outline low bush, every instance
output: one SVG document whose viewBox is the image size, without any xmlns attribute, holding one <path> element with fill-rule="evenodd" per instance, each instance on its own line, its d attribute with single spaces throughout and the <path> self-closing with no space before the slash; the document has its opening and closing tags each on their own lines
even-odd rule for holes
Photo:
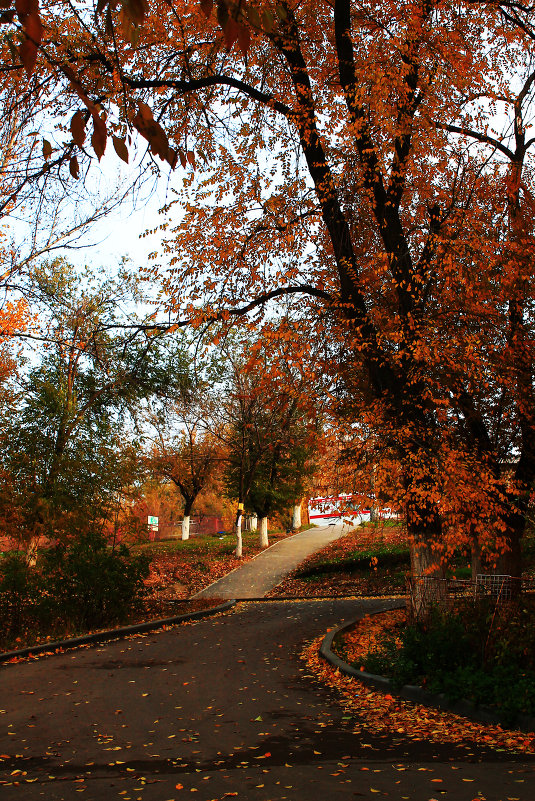
<svg viewBox="0 0 535 801">
<path fill-rule="evenodd" d="M 497 707 L 509 723 L 520 713 L 535 715 L 535 601 L 523 599 L 518 603 L 496 607 L 489 603 L 466 604 L 453 611 L 434 610 L 425 623 L 403 626 L 383 640 L 381 647 L 367 655 L 363 662 L 365 670 L 389 677 L 397 687 L 407 684 L 419 684 L 434 692 L 442 692 L 452 701 L 464 698 L 477 704 Z"/>
<path fill-rule="evenodd" d="M 139 606 L 144 594 L 144 578 L 148 576 L 149 558 L 144 554 L 131 555 L 127 547 L 122 545 L 114 549 L 109 548 L 105 537 L 93 534 L 76 541 L 68 547 L 60 546 L 44 552 L 41 570 L 44 591 L 43 599 L 48 598 L 54 614 L 61 616 L 69 623 L 84 627 L 98 626 L 122 619 Z"/>
<path fill-rule="evenodd" d="M 38 575 L 28 567 L 24 554 L 17 552 L 12 552 L 3 557 L 0 563 L 0 614 L 2 622 L 2 627 L 0 631 L 0 642 L 7 641 L 17 637 L 22 631 L 26 630 L 31 623 L 39 614 L 39 609 L 40 584 Z"/>
<path fill-rule="evenodd" d="M 92 534 L 79 539 L 68 546 L 60 545 L 43 552 L 36 567 L 29 567 L 22 554 L 11 554 L 0 561 L 0 613 L 3 623 L 0 641 L 4 646 L 23 634 L 27 640 L 29 631 L 40 635 L 85 630 L 121 621 L 140 606 L 145 593 L 144 580 L 148 574 L 149 558 L 142 554 L 132 555 L 124 545 L 114 549 L 109 548 L 104 536 Z"/>
</svg>

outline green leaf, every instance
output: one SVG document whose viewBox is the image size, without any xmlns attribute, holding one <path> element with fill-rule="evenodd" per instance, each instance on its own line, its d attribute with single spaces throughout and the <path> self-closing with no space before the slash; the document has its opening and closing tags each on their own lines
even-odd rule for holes
<svg viewBox="0 0 535 801">
<path fill-rule="evenodd" d="M 262 29 L 262 23 L 260 15 L 257 9 L 253 7 L 249 6 L 247 9 L 247 17 L 252 27 L 256 29 Z"/>
</svg>

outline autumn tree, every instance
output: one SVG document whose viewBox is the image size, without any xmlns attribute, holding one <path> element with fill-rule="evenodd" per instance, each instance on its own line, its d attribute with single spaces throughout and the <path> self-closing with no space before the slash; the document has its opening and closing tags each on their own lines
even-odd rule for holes
<svg viewBox="0 0 535 801">
<path fill-rule="evenodd" d="M 266 453 L 257 470 L 248 497 L 248 505 L 254 512 L 260 522 L 260 546 L 265 547 L 269 546 L 268 533 L 268 518 L 275 513 L 287 513 L 290 508 L 292 512 L 292 525 L 294 518 L 293 509 L 300 505 L 304 492 L 307 473 L 311 471 L 311 455 L 305 444 L 299 440 L 299 427 L 288 424 L 285 441 L 276 444 Z"/>
<path fill-rule="evenodd" d="M 40 289 L 41 331 L 30 335 L 44 344 L 41 351 L 21 376 L 19 392 L 4 403 L 1 445 L 2 468 L 9 478 L 10 493 L 5 493 L 2 515 L 9 523 L 12 507 L 18 510 L 19 522 L 15 533 L 34 550 L 40 536 L 65 538 L 96 525 L 106 518 L 118 492 L 134 481 L 140 462 L 132 438 L 126 435 L 125 416 L 133 413 L 146 397 L 186 385 L 187 377 L 180 347 L 162 349 L 157 337 L 134 337 L 128 325 L 126 335 L 116 329 L 121 323 L 121 302 L 132 301 L 136 295 L 125 274 L 122 279 L 89 284 L 87 275 L 83 288 L 68 263 L 59 260 L 41 268 L 35 277 Z M 129 323 L 133 312 L 128 310 Z"/>
<path fill-rule="evenodd" d="M 219 405 L 226 447 L 225 481 L 229 495 L 237 500 L 237 555 L 241 555 L 241 538 L 240 521 L 243 511 L 253 511 L 260 520 L 260 545 L 268 546 L 267 519 L 271 513 L 286 510 L 302 498 L 306 476 L 313 470 L 313 450 L 318 437 L 317 413 L 305 393 L 308 377 L 298 351 L 279 337 L 282 327 L 287 333 L 292 327 L 291 321 L 281 321 L 276 332 L 273 325 L 265 326 L 261 335 L 236 334 L 221 350 L 225 365 L 222 397 Z"/>
<path fill-rule="evenodd" d="M 441 3 L 357 7 L 342 1 L 329 8 L 284 5 L 270 32 L 264 32 L 255 62 L 244 67 L 222 60 L 206 81 L 221 86 L 220 103 L 229 85 L 236 89 L 233 101 L 248 122 L 241 125 L 236 111 L 235 151 L 214 139 L 213 163 L 191 187 L 187 218 L 168 243 L 173 265 L 166 286 L 188 314 L 207 295 L 209 310 L 224 302 L 232 313 L 247 309 L 231 297 L 257 297 L 257 304 L 275 296 L 301 293 L 322 301 L 337 321 L 330 329 L 345 345 L 347 358 L 340 375 L 354 398 L 354 415 L 366 410 L 367 421 L 396 452 L 402 475 L 400 498 L 406 508 L 415 575 L 429 574 L 444 556 L 442 517 L 445 496 L 444 465 L 456 470 L 475 436 L 481 453 L 490 439 L 484 408 L 494 390 L 482 394 L 472 379 L 491 370 L 488 345 L 480 349 L 460 382 L 460 366 L 469 362 L 478 308 L 466 304 L 456 330 L 441 322 L 466 297 L 449 278 L 461 267 L 486 282 L 488 306 L 510 307 L 509 284 L 474 255 L 486 251 L 465 236 L 469 220 L 491 249 L 496 245 L 488 203 L 494 180 L 508 180 L 502 164 L 508 125 L 497 138 L 483 133 L 493 115 L 494 97 L 505 95 L 517 119 L 519 106 L 527 102 L 532 88 L 529 60 L 530 31 L 508 19 L 503 6 L 466 4 L 460 13 Z M 494 522 L 507 530 L 495 545 L 507 554 L 517 549 L 518 537 L 505 518 L 520 511 L 512 495 L 497 517 L 497 498 L 504 495 L 495 472 L 481 461 L 481 502 L 494 498 Z M 266 148 L 282 155 L 277 164 L 285 177 L 258 176 L 254 154 L 261 130 Z M 520 94 L 504 84 L 500 59 L 507 50 L 527 78 Z M 531 483 L 533 460 L 529 452 L 522 461 L 524 498 Z M 489 53 L 481 34 L 482 14 L 494 37 Z M 205 283 L 191 284 L 192 266 L 202 267 Z M 297 136 L 303 161 L 288 157 Z M 200 98 L 200 86 L 193 81 L 183 92 Z M 491 167 L 481 146 L 494 148 Z M 212 209 L 201 201 L 207 195 L 218 203 Z M 523 281 L 524 301 L 532 295 L 530 285 Z M 302 258 L 311 239 L 317 251 Z M 487 206 L 486 224 L 475 222 Z M 456 347 L 463 360 L 449 357 Z M 451 430 L 452 410 L 459 424 Z M 524 304 L 522 327 L 529 322 Z M 279 57 L 280 62 L 269 61 L 268 52 Z M 519 576 L 518 561 L 509 571 Z M 520 484 L 509 482 L 514 496 Z M 223 275 L 227 294 L 220 292 Z M 470 135 L 476 146 L 466 148 Z"/>
<path fill-rule="evenodd" d="M 185 401 L 170 403 L 164 421 L 161 415 L 151 415 L 151 423 L 156 431 L 151 452 L 147 460 L 147 466 L 157 477 L 172 482 L 179 491 L 184 503 L 181 540 L 188 540 L 190 532 L 190 517 L 196 501 L 201 492 L 207 488 L 214 477 L 221 469 L 222 461 L 221 442 L 209 429 L 204 411 L 204 404 L 196 402 L 191 393 Z"/>
</svg>

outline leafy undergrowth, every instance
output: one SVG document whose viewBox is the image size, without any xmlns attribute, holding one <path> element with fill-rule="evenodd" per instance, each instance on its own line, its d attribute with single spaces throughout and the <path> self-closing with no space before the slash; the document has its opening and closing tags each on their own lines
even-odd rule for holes
<svg viewBox="0 0 535 801">
<path fill-rule="evenodd" d="M 323 637 L 319 637 L 307 645 L 302 653 L 302 657 L 315 678 L 337 691 L 343 707 L 352 718 L 352 724 L 357 733 L 409 738 L 414 741 L 444 743 L 456 745 L 476 744 L 502 751 L 531 754 L 535 753 L 535 733 L 525 733 L 510 731 L 502 727 L 472 722 L 458 715 L 433 709 L 406 701 L 390 694 L 384 694 L 370 689 L 356 679 L 344 675 L 320 657 L 319 650 Z M 404 613 L 397 611 L 365 618 L 346 642 L 346 648 L 356 663 L 384 637 L 385 629 L 391 629 L 399 623 Z"/>
<path fill-rule="evenodd" d="M 383 521 L 378 523 L 354 527 L 344 536 L 317 552 L 306 560 L 283 581 L 269 593 L 267 597 L 295 597 L 310 598 L 326 596 L 378 596 L 405 595 L 407 577 L 410 571 L 410 563 L 407 536 L 403 524 L 392 521 Z M 535 535 L 532 531 L 523 541 L 523 565 L 525 578 L 535 577 Z M 471 570 L 469 556 L 459 551 L 452 559 L 447 575 L 459 579 L 471 579 Z"/>
<path fill-rule="evenodd" d="M 434 609 L 425 623 L 410 623 L 402 616 L 392 631 L 384 629 L 378 641 L 370 642 L 367 653 L 363 656 L 359 652 L 363 636 L 358 627 L 355 631 L 346 633 L 342 641 L 344 659 L 357 668 L 363 666 L 367 672 L 388 676 L 398 688 L 405 684 L 416 684 L 424 686 L 432 692 L 445 694 L 451 702 L 463 699 L 471 700 L 475 705 L 497 707 L 505 723 L 513 722 L 520 713 L 535 716 L 535 628 L 533 624 L 535 605 L 534 599 L 526 596 L 518 602 L 496 606 L 487 600 L 475 604 L 473 600 L 461 602 L 453 609 Z M 370 629 L 374 638 L 373 627 L 381 622 L 365 624 L 364 630 Z M 354 642 L 355 638 L 359 643 L 355 655 Z"/>
<path fill-rule="evenodd" d="M 11 631 L 5 627 L 0 636 L 0 651 L 8 651 L 43 644 L 121 626 L 185 614 L 198 609 L 217 605 L 219 601 L 205 600 L 187 601 L 191 596 L 261 552 L 258 533 L 245 532 L 243 536 L 243 559 L 234 556 L 235 538 L 231 535 L 220 537 L 197 537 L 186 541 L 158 542 L 132 548 L 132 554 L 147 556 L 150 560 L 149 572 L 144 582 L 146 592 L 134 609 L 126 609 L 99 625 L 93 622 L 86 624 L 78 620 L 66 620 L 64 616 L 56 614 L 44 624 L 34 615 L 30 615 L 26 622 L 25 615 Z M 270 543 L 284 537 L 282 532 L 270 532 Z"/>
<path fill-rule="evenodd" d="M 351 528 L 344 536 L 310 557 L 269 593 L 269 597 L 320 597 L 326 595 L 349 595 L 378 596 L 403 594 L 405 590 L 406 574 L 409 569 L 409 556 L 405 528 L 400 524 L 388 525 L 384 522 Z"/>
</svg>

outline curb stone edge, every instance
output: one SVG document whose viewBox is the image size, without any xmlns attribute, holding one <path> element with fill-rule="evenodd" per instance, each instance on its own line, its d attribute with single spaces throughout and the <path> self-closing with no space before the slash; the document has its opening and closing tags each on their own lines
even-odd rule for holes
<svg viewBox="0 0 535 801">
<path fill-rule="evenodd" d="M 493 725 L 501 725 L 505 729 L 513 729 L 528 732 L 535 732 L 535 718 L 522 714 L 517 716 L 513 725 L 504 723 L 503 717 L 496 708 L 479 706 L 468 700 L 449 701 L 446 695 L 431 693 L 420 686 L 412 685 L 406 685 L 396 689 L 388 678 L 356 669 L 342 660 L 333 652 L 332 647 L 345 631 L 353 627 L 364 615 L 359 616 L 333 629 L 324 636 L 319 651 L 320 656 L 341 672 L 380 692 L 395 695 L 403 699 L 425 706 L 454 713 L 476 722 Z M 370 614 L 380 614 L 400 607 L 396 605 L 388 609 L 383 609 Z"/>
<path fill-rule="evenodd" d="M 153 631 L 167 625 L 171 625 L 192 620 L 201 619 L 228 610 L 236 604 L 236 600 L 229 600 L 224 603 L 203 610 L 145 622 L 103 631 L 77 637 L 29 647 L 13 651 L 0 653 L 0 664 L 9 662 L 9 660 L 19 657 L 23 658 L 45 654 L 53 655 L 58 649 L 67 650 L 83 645 L 113 641 L 131 635 Z"/>
</svg>

